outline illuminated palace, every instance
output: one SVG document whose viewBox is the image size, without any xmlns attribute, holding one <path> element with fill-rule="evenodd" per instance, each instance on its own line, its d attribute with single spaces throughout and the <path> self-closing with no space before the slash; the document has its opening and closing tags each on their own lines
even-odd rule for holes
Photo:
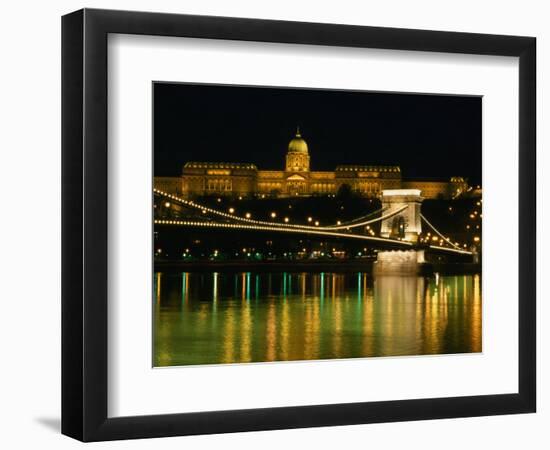
<svg viewBox="0 0 550 450">
<path fill-rule="evenodd" d="M 453 177 L 448 181 L 436 181 L 402 180 L 400 166 L 348 165 L 337 165 L 334 171 L 310 171 L 310 156 L 308 146 L 297 128 L 295 137 L 289 142 L 286 157 L 285 170 L 261 170 L 251 163 L 199 162 L 187 162 L 183 167 L 182 175 L 178 177 L 155 177 L 154 183 L 156 188 L 166 192 L 185 197 L 208 195 L 280 197 L 298 196 L 329 195 L 336 194 L 343 185 L 347 185 L 354 192 L 366 197 L 377 197 L 381 195 L 381 191 L 387 189 L 420 189 L 424 198 L 451 198 L 471 190 L 463 177 Z"/>
</svg>

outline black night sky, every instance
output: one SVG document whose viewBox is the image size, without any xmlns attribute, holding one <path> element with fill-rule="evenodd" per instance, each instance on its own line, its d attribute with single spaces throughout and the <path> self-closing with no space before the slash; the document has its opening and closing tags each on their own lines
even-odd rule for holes
<svg viewBox="0 0 550 450">
<path fill-rule="evenodd" d="M 283 170 L 287 146 L 298 125 L 308 145 L 311 158 L 311 170 L 334 170 L 337 164 L 401 165 L 403 178 L 446 179 L 454 175 L 467 177 L 471 184 L 481 184 L 481 98 L 473 97 L 375 93 L 351 91 L 342 91 L 155 83 L 154 88 L 154 154 L 155 176 L 175 176 L 181 174 L 182 165 L 188 161 L 248 162 L 256 164 L 260 170 Z"/>
</svg>

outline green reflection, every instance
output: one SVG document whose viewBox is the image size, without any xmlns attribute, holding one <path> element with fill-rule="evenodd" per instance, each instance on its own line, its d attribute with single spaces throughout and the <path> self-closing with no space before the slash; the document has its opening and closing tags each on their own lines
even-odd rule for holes
<svg viewBox="0 0 550 450">
<path fill-rule="evenodd" d="M 182 296 L 181 294 L 182 303 L 186 303 L 187 299 L 188 290 L 188 286 L 187 282 L 188 278 L 188 274 L 185 272 L 183 273 L 182 274 L 182 291 L 181 289 Z"/>
<path fill-rule="evenodd" d="M 218 279 L 219 275 L 216 271 L 215 273 L 214 271 L 213 276 L 212 298 L 213 303 L 212 308 L 214 313 L 215 313 L 217 309 L 218 289 Z"/>
<path fill-rule="evenodd" d="M 358 273 L 357 276 L 357 299 L 359 303 L 362 299 L 362 273 Z"/>
<path fill-rule="evenodd" d="M 320 300 L 321 306 L 323 305 L 324 301 L 324 293 L 325 283 L 324 276 L 325 276 L 324 272 L 321 272 L 320 277 L 320 291 L 319 289 L 320 295 Z"/>
<path fill-rule="evenodd" d="M 254 273 L 250 272 L 232 273 L 223 271 L 215 273 L 155 273 L 153 282 L 154 320 L 154 364 L 158 366 L 338 358 L 480 352 L 482 331 L 481 279 L 480 275 L 420 277 L 378 277 L 374 280 L 366 273 Z M 297 284 L 292 291 L 292 277 Z"/>
</svg>

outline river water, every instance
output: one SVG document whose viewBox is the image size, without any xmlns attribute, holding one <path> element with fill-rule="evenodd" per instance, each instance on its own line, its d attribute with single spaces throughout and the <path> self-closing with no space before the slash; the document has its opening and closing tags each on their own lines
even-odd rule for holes
<svg viewBox="0 0 550 450">
<path fill-rule="evenodd" d="M 370 273 L 283 273 L 254 272 L 182 273 L 158 272 L 154 274 L 154 350 L 153 361 L 155 366 L 211 364 L 413 355 L 480 352 L 482 348 L 482 318 L 481 277 L 476 275 L 418 277 L 384 276 L 373 278 Z"/>
</svg>

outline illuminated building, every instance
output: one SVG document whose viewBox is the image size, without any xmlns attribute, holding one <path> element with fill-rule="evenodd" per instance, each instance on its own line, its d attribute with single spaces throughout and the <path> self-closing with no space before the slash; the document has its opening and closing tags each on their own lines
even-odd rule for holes
<svg viewBox="0 0 550 450">
<path fill-rule="evenodd" d="M 379 197 L 383 189 L 420 189 L 424 198 L 451 198 L 462 194 L 470 190 L 463 177 L 453 177 L 448 181 L 403 180 L 400 166 L 362 165 L 337 165 L 334 171 L 310 171 L 310 157 L 308 145 L 298 130 L 288 145 L 284 170 L 261 170 L 253 163 L 207 162 L 188 162 L 184 164 L 181 177 L 154 177 L 155 188 L 187 198 L 205 195 L 279 197 L 325 195 L 335 195 L 346 184 L 352 192 L 365 197 Z"/>
</svg>

